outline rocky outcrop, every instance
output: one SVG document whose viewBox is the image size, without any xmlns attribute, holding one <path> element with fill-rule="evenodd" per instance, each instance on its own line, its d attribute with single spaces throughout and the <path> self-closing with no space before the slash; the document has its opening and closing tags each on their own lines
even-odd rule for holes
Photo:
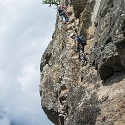
<svg viewBox="0 0 125 125">
<path fill-rule="evenodd" d="M 48 46 L 42 57 L 40 66 L 41 76 L 40 88 L 41 104 L 44 111 L 50 120 L 56 125 L 125 125 L 125 1 L 123 0 L 65 0 L 60 4 L 67 5 L 67 12 L 69 16 L 69 20 L 67 24 L 63 24 L 60 18 L 57 13 L 57 18 L 55 30 L 54 34 L 52 36 L 52 40 Z M 78 59 L 78 54 L 74 50 L 74 41 L 68 36 L 76 30 L 78 35 L 83 35 L 87 40 L 87 44 L 85 47 L 84 57 L 87 59 L 86 65 L 82 67 Z"/>
</svg>

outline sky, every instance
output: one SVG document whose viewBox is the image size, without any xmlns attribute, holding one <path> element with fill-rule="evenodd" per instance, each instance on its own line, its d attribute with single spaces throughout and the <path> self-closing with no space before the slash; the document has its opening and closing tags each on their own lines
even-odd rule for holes
<svg viewBox="0 0 125 125">
<path fill-rule="evenodd" d="M 56 16 L 56 7 L 54 6 L 50 8 L 49 5 L 43 5 L 41 0 L 0 0 L 0 125 L 53 125 L 47 118 L 42 110 L 41 105 L 41 101 L 39 93 L 40 75 L 40 63 L 41 57 L 47 46 L 52 38 L 53 33 L 55 28 Z"/>
</svg>

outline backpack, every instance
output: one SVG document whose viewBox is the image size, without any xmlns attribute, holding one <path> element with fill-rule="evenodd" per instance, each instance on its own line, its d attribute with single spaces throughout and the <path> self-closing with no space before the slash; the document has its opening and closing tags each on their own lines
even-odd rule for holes
<svg viewBox="0 0 125 125">
<path fill-rule="evenodd" d="M 80 42 L 82 45 L 83 46 L 84 46 L 88 43 L 86 43 L 86 39 L 82 36 L 80 36 L 78 37 Z"/>
</svg>

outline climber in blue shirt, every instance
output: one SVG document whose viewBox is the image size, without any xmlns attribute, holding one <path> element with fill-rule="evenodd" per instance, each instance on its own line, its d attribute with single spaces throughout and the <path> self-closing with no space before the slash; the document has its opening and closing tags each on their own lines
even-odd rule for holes
<svg viewBox="0 0 125 125">
<path fill-rule="evenodd" d="M 78 36 L 74 33 L 75 34 L 71 34 L 70 36 L 73 40 L 74 38 L 75 48 L 76 52 L 80 53 L 79 54 L 79 59 L 81 62 L 81 64 L 82 66 L 86 64 L 87 62 L 87 60 L 84 54 L 84 46 L 86 45 L 86 41 L 84 37 L 82 36 L 83 37 Z M 86 63 L 85 64 L 85 62 L 86 62 Z"/>
</svg>

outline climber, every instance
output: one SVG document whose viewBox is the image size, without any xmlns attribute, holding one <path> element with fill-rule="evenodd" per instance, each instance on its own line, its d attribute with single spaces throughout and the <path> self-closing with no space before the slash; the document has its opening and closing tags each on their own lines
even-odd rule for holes
<svg viewBox="0 0 125 125">
<path fill-rule="evenodd" d="M 63 23 L 64 21 L 65 25 L 68 20 L 65 10 L 66 8 L 66 6 L 58 6 L 57 9 L 59 13 L 59 15 L 61 16 Z"/>
<path fill-rule="evenodd" d="M 60 125 L 64 125 L 64 121 L 65 115 L 61 114 L 59 114 L 60 124 Z"/>
<path fill-rule="evenodd" d="M 86 41 L 84 37 L 82 36 L 78 36 L 74 33 L 69 36 L 73 39 L 74 39 L 75 45 L 75 51 L 79 53 L 79 59 L 81 62 L 82 67 L 84 65 L 86 65 L 87 61 L 87 60 L 84 54 L 84 46 L 86 45 Z"/>
</svg>

